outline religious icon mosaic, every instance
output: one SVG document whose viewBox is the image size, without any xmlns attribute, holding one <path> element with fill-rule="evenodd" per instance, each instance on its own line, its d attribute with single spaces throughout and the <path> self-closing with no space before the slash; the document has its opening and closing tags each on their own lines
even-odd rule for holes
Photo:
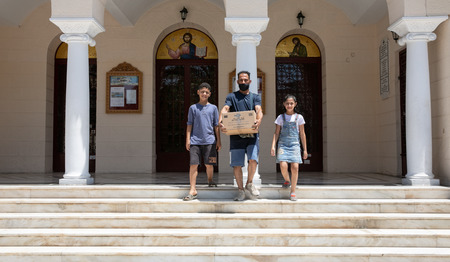
<svg viewBox="0 0 450 262">
<path fill-rule="evenodd" d="M 278 44 L 276 48 L 276 57 L 320 57 L 321 55 L 320 51 L 316 43 L 310 38 L 306 36 L 302 35 L 290 35 L 281 40 Z"/>
<path fill-rule="evenodd" d="M 218 59 L 217 49 L 214 43 L 207 35 L 200 31 L 195 29 L 190 28 L 186 28 L 177 30 L 171 33 L 164 38 L 159 47 L 157 53 L 157 59 Z"/>
</svg>

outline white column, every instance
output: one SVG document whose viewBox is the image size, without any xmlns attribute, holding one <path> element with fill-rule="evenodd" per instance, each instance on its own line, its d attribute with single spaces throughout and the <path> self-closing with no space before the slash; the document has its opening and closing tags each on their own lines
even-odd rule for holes
<svg viewBox="0 0 450 262">
<path fill-rule="evenodd" d="M 68 44 L 67 73 L 66 98 L 66 114 L 65 137 L 65 171 L 64 178 L 59 180 L 59 184 L 70 185 L 80 185 L 93 184 L 93 179 L 88 172 L 89 168 L 89 111 L 90 107 L 89 98 L 89 62 L 88 45 L 94 46 L 95 44 L 93 37 L 104 30 L 103 26 L 94 18 L 55 17 L 49 20 L 58 26 L 64 33 L 60 39 Z M 55 1 L 58 3 L 64 3 L 64 1 Z"/>
<path fill-rule="evenodd" d="M 257 66 L 256 47 L 260 44 L 261 36 L 258 34 L 234 34 L 232 38 L 232 42 L 233 46 L 236 46 L 236 74 L 240 71 L 246 71 L 250 72 L 250 77 L 251 81 L 250 88 L 250 92 L 258 94 L 257 85 Z M 261 185 L 262 183 L 259 172 L 259 165 L 258 165 L 255 172 L 253 179 L 253 184 L 257 185 Z M 242 170 L 243 170 L 243 182 L 247 181 L 248 173 L 248 160 L 246 155 L 245 158 L 245 165 Z M 234 180 L 234 185 L 237 186 L 236 180 Z M 238 79 L 236 75 L 236 80 Z"/>
<path fill-rule="evenodd" d="M 258 94 L 257 85 L 257 64 L 256 47 L 260 44 L 261 36 L 258 34 L 235 34 L 232 38 L 232 42 L 233 46 L 236 46 L 236 74 L 241 71 L 246 71 L 250 72 L 250 78 L 252 82 L 250 85 L 250 92 Z"/>
<path fill-rule="evenodd" d="M 60 184 L 93 184 L 93 179 L 89 173 L 89 111 L 90 107 L 89 98 L 89 74 L 88 45 L 95 46 L 95 42 L 88 34 L 63 34 L 60 39 L 68 44 L 67 73 L 66 98 L 66 112 L 65 135 L 65 171 L 64 178 L 59 181 Z"/>
<path fill-rule="evenodd" d="M 405 179 L 401 182 L 405 185 L 426 186 L 439 185 L 439 180 L 434 178 L 432 171 L 432 132 L 429 68 L 427 42 L 432 41 L 436 39 L 436 35 L 432 33 L 441 22 L 445 21 L 448 17 L 409 17 L 400 19 L 389 28 L 390 31 L 394 31 L 403 37 L 397 42 L 401 45 L 407 45 L 406 86 L 406 136 L 407 158 L 407 168 L 408 172 Z"/>
<path fill-rule="evenodd" d="M 232 42 L 233 46 L 236 46 L 236 74 L 241 71 L 246 71 L 250 72 L 250 77 L 251 81 L 250 88 L 250 92 L 258 94 L 257 83 L 258 83 L 257 72 L 257 61 L 256 48 L 259 44 L 261 39 L 260 33 L 266 29 L 270 18 L 225 18 L 225 29 L 231 33 L 232 33 Z M 262 182 L 257 168 L 253 180 L 254 185 L 261 185 Z M 247 161 L 247 157 L 245 160 L 245 165 L 243 169 L 243 178 L 244 184 L 248 176 Z M 235 180 L 234 184 L 237 185 Z"/>
<path fill-rule="evenodd" d="M 434 33 L 423 34 L 409 33 L 403 38 L 406 43 L 407 49 L 406 82 L 406 131 L 407 153 L 407 166 L 408 172 L 405 179 L 403 179 L 403 184 L 410 185 L 439 185 L 439 180 L 435 179 L 432 170 L 432 137 L 431 106 L 429 72 L 427 42 L 437 39 Z"/>
</svg>

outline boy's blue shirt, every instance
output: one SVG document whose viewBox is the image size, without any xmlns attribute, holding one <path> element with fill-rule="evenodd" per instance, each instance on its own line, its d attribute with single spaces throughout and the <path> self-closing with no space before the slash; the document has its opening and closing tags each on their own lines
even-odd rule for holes
<svg viewBox="0 0 450 262">
<path fill-rule="evenodd" d="M 191 145 L 208 145 L 216 143 L 214 127 L 218 125 L 218 121 L 219 115 L 217 106 L 209 103 L 206 105 L 202 105 L 198 103 L 190 106 L 189 110 L 188 117 L 187 125 L 192 125 L 191 137 L 190 139 Z"/>
</svg>

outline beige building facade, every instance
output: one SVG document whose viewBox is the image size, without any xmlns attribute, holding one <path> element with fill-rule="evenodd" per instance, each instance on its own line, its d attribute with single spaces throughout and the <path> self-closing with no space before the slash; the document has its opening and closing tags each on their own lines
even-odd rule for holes
<svg viewBox="0 0 450 262">
<path fill-rule="evenodd" d="M 157 173 L 159 113 L 156 106 L 160 103 L 157 52 L 166 36 L 177 30 L 187 28 L 200 31 L 211 39 L 217 50 L 217 107 L 221 108 L 230 89 L 230 74 L 237 67 L 237 49 L 241 41 L 236 35 L 250 34 L 255 37 L 256 59 L 254 63 L 264 75 L 264 117 L 261 129 L 259 174 L 276 172 L 275 160 L 270 154 L 275 119 L 277 115 L 277 97 L 280 75 L 277 66 L 276 47 L 284 38 L 294 35 L 306 36 L 316 44 L 320 51 L 320 97 L 320 115 L 314 117 L 320 121 L 321 144 L 320 171 L 331 173 L 379 173 L 393 176 L 412 175 L 409 169 L 425 169 L 418 172 L 419 179 L 438 181 L 442 185 L 450 185 L 450 27 L 447 17 L 450 12 L 450 3 L 445 0 L 379 0 L 355 1 L 351 4 L 330 0 L 247 0 L 175 0 L 145 1 L 85 0 L 81 1 L 44 0 L 21 5 L 16 1 L 2 1 L 0 23 L 0 75 L 2 92 L 0 110 L 0 173 L 54 173 L 55 93 L 55 69 L 58 65 L 55 58 L 58 49 L 65 38 L 60 36 L 74 33 L 89 35 L 87 42 L 96 50 L 95 155 L 89 158 L 95 161 L 95 173 Z M 106 74 L 125 61 L 142 72 L 141 108 L 140 112 L 107 112 L 107 98 L 111 92 Z M 402 83 L 406 83 L 406 93 L 411 89 L 429 92 L 429 100 L 420 95 L 411 109 L 402 109 Z M 223 150 L 219 152 L 218 173 L 230 173 L 227 135 L 222 135 Z M 419 56 L 427 67 L 416 68 L 403 59 L 406 48 L 408 60 Z M 416 86 L 407 80 L 413 75 L 426 80 L 424 85 Z M 237 21 L 237 26 L 245 33 L 229 30 L 230 21 Z M 412 115 L 414 108 L 426 113 L 428 106 L 431 113 L 418 116 Z M 303 25 L 299 25 L 296 17 L 301 10 L 305 17 Z M 401 79 L 402 62 L 406 63 L 406 81 Z M 185 6 L 188 11 L 186 20 L 181 20 L 180 11 Z M 402 136 L 406 136 L 409 155 L 403 149 Z M 406 130 L 402 129 L 402 114 L 407 116 Z M 389 29 L 400 36 L 395 42 Z M 76 91 L 74 96 L 67 96 L 67 102 L 80 94 Z M 418 144 L 414 142 L 428 139 L 430 143 Z M 69 50 L 68 61 L 71 57 L 71 43 L 68 39 Z M 180 161 L 174 158 L 172 166 L 179 165 Z M 88 62 L 88 52 L 80 51 Z M 68 68 L 68 76 L 78 70 Z M 412 130 L 420 130 L 417 135 Z"/>
</svg>

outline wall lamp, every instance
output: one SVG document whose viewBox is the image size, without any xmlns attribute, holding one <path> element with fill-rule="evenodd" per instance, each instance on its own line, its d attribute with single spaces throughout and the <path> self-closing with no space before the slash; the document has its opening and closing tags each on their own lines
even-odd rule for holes
<svg viewBox="0 0 450 262">
<path fill-rule="evenodd" d="M 297 16 L 298 23 L 300 27 L 301 29 L 304 22 L 305 17 L 302 13 L 302 11 L 300 11 Z"/>
<path fill-rule="evenodd" d="M 393 39 L 394 39 L 396 43 L 399 38 L 399 36 L 396 32 L 392 31 L 391 31 Z"/>
<path fill-rule="evenodd" d="M 185 18 L 186 19 L 188 11 L 184 6 L 183 8 L 180 12 L 182 21 L 184 22 Z"/>
</svg>

